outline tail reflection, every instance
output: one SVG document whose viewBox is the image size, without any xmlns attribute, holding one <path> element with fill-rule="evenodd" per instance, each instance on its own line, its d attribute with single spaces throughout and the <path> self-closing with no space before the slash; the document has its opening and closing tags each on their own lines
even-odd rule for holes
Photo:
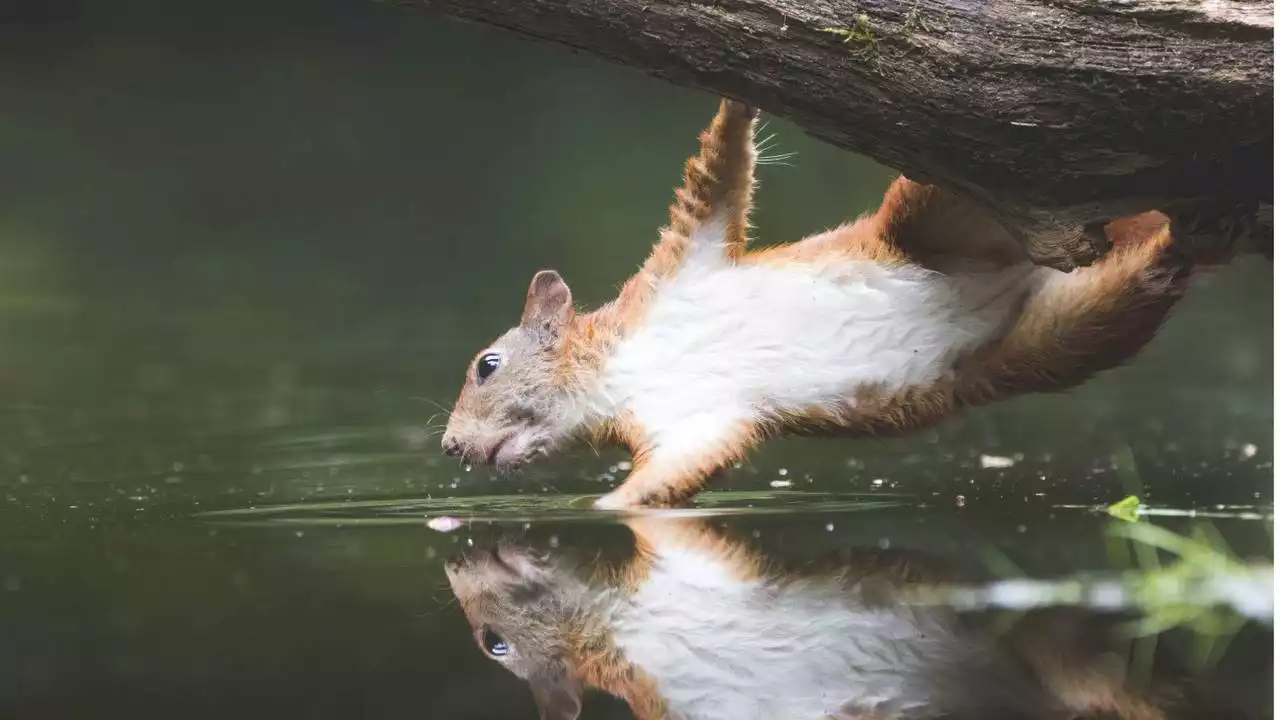
<svg viewBox="0 0 1280 720">
<path fill-rule="evenodd" d="M 860 550 L 824 567 L 786 568 L 702 519 L 649 517 L 628 520 L 636 541 L 633 556 L 617 565 L 509 542 L 469 551 L 446 562 L 446 572 L 483 652 L 529 683 L 544 720 L 571 720 L 580 714 L 583 688 L 597 688 L 625 700 L 638 718 L 734 719 L 779 718 L 857 720 L 1019 718 L 1033 719 L 1106 718 L 1141 720 L 1178 717 L 1182 699 L 1171 681 L 1140 692 L 1126 685 L 1124 656 L 1113 652 L 1101 622 L 1079 610 L 1037 611 L 998 635 L 985 631 L 981 617 L 961 615 L 946 607 L 904 602 L 911 589 L 961 580 L 939 561 L 907 551 Z"/>
</svg>

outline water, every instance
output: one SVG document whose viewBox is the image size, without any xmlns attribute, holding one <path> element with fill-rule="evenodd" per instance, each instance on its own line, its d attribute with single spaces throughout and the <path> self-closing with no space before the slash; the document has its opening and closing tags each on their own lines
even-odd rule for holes
<svg viewBox="0 0 1280 720">
<path fill-rule="evenodd" d="M 620 517 L 581 509 L 580 498 L 603 493 L 626 476 L 621 452 L 584 448 L 507 478 L 468 469 L 439 454 L 434 435 L 473 351 L 516 319 L 528 279 L 541 266 L 561 269 L 584 305 L 604 300 L 644 256 L 696 134 L 714 107 L 713 98 L 497 32 L 447 23 L 414 6 L 279 4 L 266 12 L 244 2 L 199 9 L 140 1 L 32 4 L 24 24 L 5 28 L 17 61 L 0 65 L 0 97 L 13 98 L 0 122 L 5 192 L 0 195 L 0 717 L 532 717 L 529 688 L 482 654 L 443 571 L 446 558 L 518 540 L 580 567 L 627 560 L 632 536 Z M 924 550 L 974 578 L 1121 581 L 1150 570 L 1151 551 L 1114 535 L 1131 524 L 1105 512 L 1109 504 L 1140 495 L 1139 521 L 1188 535 L 1207 522 L 1241 561 L 1271 564 L 1273 493 L 1271 267 L 1252 257 L 1202 281 L 1139 360 L 1067 395 L 1019 398 L 909 438 L 876 442 L 792 440 L 769 443 L 699 500 L 700 513 L 663 522 L 699 522 L 784 566 L 851 561 L 860 551 Z M 778 151 L 798 151 L 792 165 L 764 168 L 757 225 L 765 239 L 792 239 L 874 206 L 890 172 L 816 143 L 777 119 Z M 1271 625 L 1197 607 L 1157 647 L 1252 716 L 1271 716 Z M 1192 592 L 1156 593 L 1159 607 L 1127 585 L 1138 608 L 1166 620 Z M 1217 588 L 1239 568 L 1215 556 L 1183 570 Z M 1139 681 L 1149 674 L 1151 642 L 1137 641 L 1124 666 Z M 584 717 L 626 717 L 621 703 L 588 693 Z M 1244 582 L 1227 599 L 1257 610 L 1259 588 Z M 440 518 L 455 518 L 461 527 L 439 533 Z"/>
</svg>

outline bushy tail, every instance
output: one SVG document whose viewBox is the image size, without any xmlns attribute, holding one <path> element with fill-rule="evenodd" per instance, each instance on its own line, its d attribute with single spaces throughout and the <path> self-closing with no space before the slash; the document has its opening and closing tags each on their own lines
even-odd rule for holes
<svg viewBox="0 0 1280 720">
<path fill-rule="evenodd" d="M 1099 371 L 1118 366 L 1139 352 L 1154 336 L 1177 300 L 1183 295 L 1192 264 L 1175 250 L 1165 215 L 1151 212 L 1114 222 L 1107 228 L 1114 248 L 1092 266 L 1064 273 L 1046 269 L 1036 271 L 1043 279 L 1030 296 L 1011 330 L 981 360 L 983 382 L 970 388 L 964 400 L 972 405 L 1020 393 L 1064 390 L 1080 384 Z"/>
</svg>

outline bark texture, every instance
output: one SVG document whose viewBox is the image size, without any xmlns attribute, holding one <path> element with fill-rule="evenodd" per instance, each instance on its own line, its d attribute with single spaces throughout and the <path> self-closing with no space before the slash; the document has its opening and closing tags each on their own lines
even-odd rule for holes
<svg viewBox="0 0 1280 720">
<path fill-rule="evenodd" d="M 794 122 L 818 138 L 875 159 L 917 180 L 950 187 L 992 208 L 1038 262 L 1064 269 L 1092 262 L 1106 248 L 1103 222 L 1153 208 L 1173 216 L 1180 242 L 1220 247 L 1249 238 L 1269 248 L 1272 198 L 1273 5 L 1260 0 L 523 0 L 426 0 L 427 5 L 459 19 L 482 22 L 582 49 L 687 86 L 731 96 Z"/>
</svg>

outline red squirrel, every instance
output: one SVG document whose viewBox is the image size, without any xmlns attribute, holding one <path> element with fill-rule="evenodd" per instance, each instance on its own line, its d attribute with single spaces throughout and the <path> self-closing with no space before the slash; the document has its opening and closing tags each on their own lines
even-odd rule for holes
<svg viewBox="0 0 1280 720">
<path fill-rule="evenodd" d="M 633 453 L 633 470 L 623 484 L 595 502 L 601 508 L 681 504 L 766 436 L 793 433 L 859 437 L 901 434 L 938 423 L 964 409 L 1024 393 L 1065 390 L 1129 359 L 1151 339 L 1185 286 L 1191 264 L 1173 248 L 1167 217 L 1155 211 L 1115 221 L 1106 228 L 1113 248 L 1095 264 L 1066 273 L 1034 265 L 999 221 L 976 204 L 940 187 L 896 178 L 876 212 L 793 243 L 749 250 L 747 234 L 755 179 L 755 110 L 727 98 L 702 136 L 700 153 L 689 159 L 660 239 L 639 271 L 626 282 L 616 299 L 589 313 L 576 312 L 569 286 L 555 270 L 540 270 L 531 281 L 520 322 L 474 357 L 441 441 L 446 453 L 508 471 L 583 436 L 623 445 Z"/>
<path fill-rule="evenodd" d="M 445 572 L 482 652 L 529 684 L 543 720 L 573 720 L 580 712 L 584 688 L 603 690 L 627 702 L 637 720 L 737 720 L 744 718 L 868 720 L 1084 720 L 1161 720 L 1208 717 L 1184 679 L 1162 670 L 1142 689 L 1126 679 L 1125 639 L 1112 633 L 1113 621 L 1071 608 L 1036 610 L 1000 633 L 943 605 L 912 602 L 910 593 L 966 579 L 939 559 L 911 550 L 855 550 L 833 561 L 801 568 L 784 566 L 702 519 L 651 515 L 626 518 L 637 542 L 632 557 L 616 566 L 558 550 L 546 553 L 511 542 L 475 547 L 446 561 Z"/>
</svg>

